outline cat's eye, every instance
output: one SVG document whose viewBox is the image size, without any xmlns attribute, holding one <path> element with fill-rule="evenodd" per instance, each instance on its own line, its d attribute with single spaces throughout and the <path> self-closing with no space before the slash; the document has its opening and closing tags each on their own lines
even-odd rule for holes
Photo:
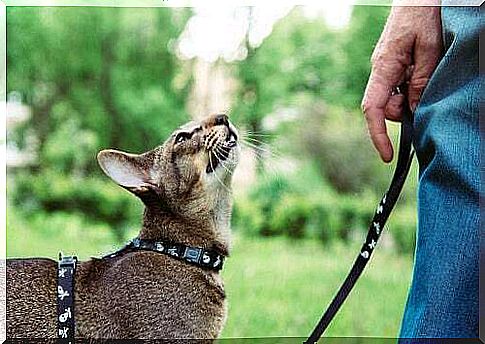
<svg viewBox="0 0 485 344">
<path fill-rule="evenodd" d="M 192 133 L 185 132 L 181 132 L 176 135 L 175 142 L 177 144 L 184 142 L 192 137 Z"/>
</svg>

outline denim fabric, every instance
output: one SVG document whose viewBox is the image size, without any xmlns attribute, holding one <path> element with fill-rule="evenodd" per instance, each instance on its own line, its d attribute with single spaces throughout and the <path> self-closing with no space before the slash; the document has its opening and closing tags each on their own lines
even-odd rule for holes
<svg viewBox="0 0 485 344">
<path fill-rule="evenodd" d="M 401 328 L 400 338 L 456 338 L 461 337 L 478 338 L 479 304 L 479 217 L 480 163 L 479 104 L 481 79 L 478 60 L 478 42 L 480 29 L 484 28 L 479 7 L 443 7 L 442 12 L 443 36 L 445 47 L 445 54 L 432 77 L 424 93 L 415 114 L 415 147 L 420 167 L 418 197 L 418 228 L 413 277 Z M 399 342 L 416 343 L 416 339 Z"/>
</svg>

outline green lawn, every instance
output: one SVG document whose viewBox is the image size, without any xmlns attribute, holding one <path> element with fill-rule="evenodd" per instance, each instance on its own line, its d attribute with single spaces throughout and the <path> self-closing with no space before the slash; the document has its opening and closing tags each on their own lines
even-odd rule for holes
<svg viewBox="0 0 485 344">
<path fill-rule="evenodd" d="M 310 331 L 346 275 L 360 247 L 359 243 L 326 247 L 319 243 L 307 241 L 292 241 L 283 238 L 253 239 L 239 235 L 234 238 L 233 250 L 223 272 L 229 304 L 229 317 L 222 337 L 306 336 Z M 410 257 L 398 255 L 378 247 L 374 257 L 349 298 L 327 332 L 328 336 L 361 336 L 392 337 L 397 335 L 410 277 L 412 263 Z M 115 248 L 114 239 L 105 227 L 86 229 L 87 224 L 67 221 L 63 218 L 49 220 L 50 225 L 44 224 L 44 234 L 34 231 L 18 217 L 9 216 L 7 231 L 7 256 L 45 256 L 56 258 L 58 250 L 63 249 L 66 254 L 77 253 L 80 258 L 85 259 L 92 255 L 97 255 Z"/>
<path fill-rule="evenodd" d="M 309 333 L 345 277 L 361 244 L 349 246 L 337 245 L 325 248 L 320 243 L 290 241 L 286 239 L 251 239 L 236 237 L 233 253 L 225 266 L 224 275 L 229 302 L 229 318 L 222 337 L 305 336 Z M 329 328 L 326 336 L 359 336 L 392 337 L 397 336 L 411 274 L 412 262 L 410 257 L 400 256 L 378 249 L 351 295 Z"/>
</svg>

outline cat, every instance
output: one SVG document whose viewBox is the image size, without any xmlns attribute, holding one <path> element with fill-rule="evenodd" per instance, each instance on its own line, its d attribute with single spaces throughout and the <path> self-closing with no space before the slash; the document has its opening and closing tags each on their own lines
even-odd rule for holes
<svg viewBox="0 0 485 344">
<path fill-rule="evenodd" d="M 102 150 L 97 157 L 100 167 L 112 180 L 141 199 L 145 206 L 139 238 L 166 241 L 214 251 L 223 256 L 228 256 L 230 248 L 230 222 L 232 206 L 231 191 L 231 178 L 240 156 L 238 132 L 225 114 L 216 114 L 199 121 L 190 122 L 177 129 L 162 145 L 140 155 L 131 154 L 115 150 Z M 157 339 L 166 338 L 192 338 L 205 339 L 210 342 L 219 336 L 225 323 L 227 310 L 224 286 L 219 272 L 198 266 L 152 251 L 137 250 L 123 252 L 117 255 L 78 262 L 75 278 L 75 338 Z M 57 334 L 56 292 L 57 284 L 57 262 L 48 258 L 7 259 L 7 338 L 55 338 Z"/>
</svg>

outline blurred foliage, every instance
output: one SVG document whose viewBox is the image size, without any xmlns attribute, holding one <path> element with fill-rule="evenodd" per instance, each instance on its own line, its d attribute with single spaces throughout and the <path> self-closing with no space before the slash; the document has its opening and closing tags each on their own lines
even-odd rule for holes
<svg viewBox="0 0 485 344">
<path fill-rule="evenodd" d="M 339 92 L 335 94 L 335 104 L 342 104 L 352 108 L 360 108 L 360 104 L 367 82 L 371 66 L 370 59 L 372 53 L 384 26 L 390 9 L 389 7 L 370 6 L 354 6 L 352 16 L 351 24 L 346 32 L 342 42 L 345 53 L 345 58 L 341 60 L 340 69 L 342 72 L 342 82 L 339 86 Z"/>
<path fill-rule="evenodd" d="M 299 6 L 274 26 L 272 34 L 257 48 L 246 42 L 248 57 L 234 66 L 239 84 L 234 110 L 234 116 L 248 127 L 250 146 L 263 146 L 258 152 L 266 161 L 269 157 L 267 150 L 278 146 L 278 155 L 283 165 L 295 162 L 291 175 L 284 177 L 270 172 L 267 176 L 261 175 L 258 183 L 247 196 L 236 199 L 234 218 L 235 227 L 254 235 L 272 236 L 283 235 L 293 238 L 317 238 L 325 243 L 362 236 L 373 214 L 374 206 L 387 187 L 392 172 L 381 163 L 370 143 L 360 109 L 360 103 L 370 70 L 370 57 L 384 25 L 389 9 L 384 7 L 354 6 L 349 28 L 338 31 L 330 30 L 320 18 L 307 19 Z M 392 242 L 401 252 L 412 253 L 414 245 L 414 191 L 411 186 L 404 191 L 409 202 L 397 208 L 392 224 Z M 390 133 L 397 138 L 397 128 L 390 126 Z M 264 136 L 268 130 L 274 135 Z"/>
<path fill-rule="evenodd" d="M 370 188 L 378 190 L 387 187 L 389 176 L 381 161 L 377 158 L 376 153 L 369 142 L 366 126 L 363 116 L 356 111 L 350 111 L 341 107 L 326 105 L 320 100 L 301 99 L 297 117 L 306 125 L 296 126 L 291 123 L 283 126 L 288 137 L 299 137 L 287 147 L 288 151 L 295 156 L 304 155 L 316 163 L 320 174 L 332 187 L 336 192 L 351 194 L 358 193 Z"/>
<path fill-rule="evenodd" d="M 378 203 L 380 197 L 370 190 L 354 194 L 339 194 L 327 183 L 320 177 L 317 163 L 311 163 L 286 176 L 268 174 L 258 183 L 246 197 L 238 197 L 235 204 L 234 215 L 234 222 L 235 228 L 250 236 L 286 236 L 293 239 L 301 239 L 306 238 L 319 240 L 326 245 L 341 241 L 362 240 L 366 232 L 375 210 L 373 206 Z M 394 212 L 390 232 L 393 246 L 403 253 L 412 253 L 414 245 L 414 238 L 412 234 L 415 224 L 414 205 L 398 207 Z"/>
<path fill-rule="evenodd" d="M 32 111 L 32 118 L 9 133 L 9 141 L 22 148 L 31 143 L 30 136 L 35 136 L 37 159 L 35 164 L 26 168 L 9 171 L 9 217 L 18 216 L 23 219 L 9 221 L 9 227 L 23 225 L 47 233 L 49 218 L 57 230 L 64 219 L 67 227 L 78 232 L 83 228 L 111 229 L 111 235 L 120 241 L 126 238 L 130 228 L 137 227 L 142 209 L 141 203 L 103 177 L 95 161 L 99 149 L 110 148 L 141 152 L 157 145 L 177 126 L 190 118 L 185 111 L 193 88 L 194 71 L 192 61 L 180 61 L 175 53 L 177 41 L 191 15 L 191 9 L 157 8 L 8 7 L 7 11 L 8 69 L 7 92 L 17 91 Z M 354 6 L 350 26 L 340 30 L 329 29 L 321 17 L 307 18 L 299 6 L 274 25 L 272 33 L 258 46 L 251 46 L 247 38 L 243 43 L 248 55 L 243 61 L 226 63 L 237 88 L 232 100 L 232 117 L 237 124 L 249 131 L 248 141 L 262 160 L 255 185 L 235 200 L 234 227 L 253 236 L 284 236 L 294 239 L 311 238 L 325 243 L 350 240 L 363 236 L 376 204 L 390 179 L 392 170 L 381 164 L 366 134 L 365 124 L 359 109 L 370 68 L 370 56 L 385 22 L 389 8 L 371 6 Z M 414 192 L 411 184 L 391 221 L 393 243 L 401 252 L 412 253 L 414 242 Z M 270 172 L 265 168 L 273 163 L 267 150 L 277 150 L 279 165 L 292 166 L 290 173 Z M 396 137 L 396 128 L 391 126 L 391 133 Z"/>
<path fill-rule="evenodd" d="M 142 209 L 142 203 L 126 192 L 121 191 L 120 187 L 97 178 L 83 178 L 61 174 L 54 170 L 47 169 L 38 175 L 32 175 L 25 173 L 20 173 L 15 176 L 15 184 L 11 198 L 13 202 L 22 206 L 23 215 L 27 217 L 33 217 L 37 214 L 44 212 L 59 213 L 63 212 L 78 215 L 84 215 L 85 220 L 94 224 L 107 224 L 112 228 L 118 240 L 124 240 L 124 233 L 129 225 L 139 227 L 139 220 Z"/>
<path fill-rule="evenodd" d="M 93 148 L 114 146 L 118 148 L 137 151 L 156 145 L 180 123 L 188 118 L 184 110 L 185 102 L 190 86 L 190 75 L 185 76 L 178 60 L 169 48 L 173 44 L 184 27 L 191 11 L 187 9 L 113 8 L 9 7 L 7 11 L 8 71 L 7 89 L 20 92 L 32 110 L 32 121 L 26 124 L 34 127 L 41 149 L 40 162 L 51 163 L 44 159 L 44 145 L 62 135 L 70 135 L 71 140 L 85 140 L 87 135 L 92 135 L 96 141 L 91 143 Z M 78 130 L 83 130 L 82 137 L 77 137 Z M 88 168 L 89 172 L 93 171 L 94 161 Z M 66 125 L 67 120 L 74 121 Z M 22 141 L 21 134 L 17 141 Z"/>
<path fill-rule="evenodd" d="M 240 84 L 234 109 L 234 115 L 249 124 L 251 130 L 258 131 L 262 129 L 262 121 L 265 116 L 283 107 L 298 106 L 302 93 L 309 98 L 354 109 L 359 107 L 370 69 L 370 56 L 383 28 L 389 8 L 374 6 L 354 6 L 350 25 L 346 30 L 336 31 L 329 29 L 321 18 L 309 19 L 304 16 L 299 6 L 293 9 L 289 15 L 275 25 L 272 34 L 256 49 L 246 42 L 248 57 L 235 65 L 236 76 Z"/>
<path fill-rule="evenodd" d="M 183 29 L 191 13 L 190 9 L 184 9 L 49 7 L 9 7 L 7 11 L 8 69 L 7 91 L 18 91 L 32 111 L 32 118 L 14 131 L 9 133 L 9 139 L 21 148 L 28 144 L 32 129 L 36 139 L 38 158 L 35 165 L 14 175 L 14 185 L 8 190 L 14 202 L 27 209 L 26 216 L 42 211 L 56 213 L 85 214 L 92 223 L 105 223 L 112 227 L 118 239 L 122 238 L 124 229 L 140 216 L 141 208 L 137 200 L 109 183 L 97 167 L 96 154 L 102 148 L 113 148 L 136 152 L 141 152 L 157 145 L 177 126 L 189 119 L 184 109 L 191 82 L 191 76 L 172 52 L 174 43 Z"/>
</svg>

